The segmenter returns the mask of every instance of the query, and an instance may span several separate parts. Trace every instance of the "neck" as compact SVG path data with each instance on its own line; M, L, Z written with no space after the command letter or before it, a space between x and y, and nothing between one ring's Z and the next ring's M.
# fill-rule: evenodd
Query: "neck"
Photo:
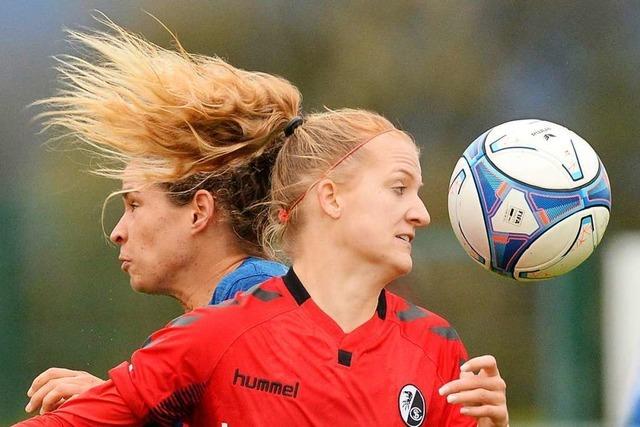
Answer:
M173 292L170 294L179 301L185 312L207 305L211 300L214 291L217 285L223 277L237 268L248 256L245 252L227 253L223 256L216 256L215 252L209 252L205 250L201 252L206 255L190 263L190 265L182 270L174 283Z
M370 319L375 315L380 293L387 283L376 276L375 269L346 263L339 253L333 252L319 254L317 247L313 252L313 256L297 256L293 264L293 268L316 305L336 322L345 333L349 333Z

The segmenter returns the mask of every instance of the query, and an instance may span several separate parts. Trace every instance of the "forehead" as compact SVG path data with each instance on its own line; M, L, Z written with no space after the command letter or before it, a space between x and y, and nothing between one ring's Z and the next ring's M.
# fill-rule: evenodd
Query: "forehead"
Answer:
M131 177L123 176L121 182L121 190L128 192L145 192L149 189L149 185L137 179Z
M164 189L157 184L150 183L136 178L128 177L126 175L122 177L122 190L123 194L133 193L142 194L146 194L165 193Z
M121 185L123 190L129 190L140 189L144 184L136 175L137 170L135 161L127 165L124 169L121 178Z
M380 170L387 170L390 172L399 169L405 169L420 176L421 172L418 150L414 142L404 133L398 131L383 134L378 136L373 139L364 147L369 167L374 167Z
M121 179L121 187L123 191L128 192L136 192L140 193L157 192L162 190L160 186L144 180L139 177L138 170L135 166L128 165L124 170Z

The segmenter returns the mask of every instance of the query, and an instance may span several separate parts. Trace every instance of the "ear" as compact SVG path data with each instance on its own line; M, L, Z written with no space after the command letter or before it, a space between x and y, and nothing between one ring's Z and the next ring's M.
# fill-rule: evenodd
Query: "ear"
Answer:
M316 192L320 208L325 214L334 219L338 219L341 215L342 208L340 200L338 196L338 188L335 182L327 178L325 178L316 184Z
M193 233L197 233L205 229L215 217L215 201L212 194L208 191L200 189L196 192L190 204L191 206L191 225Z

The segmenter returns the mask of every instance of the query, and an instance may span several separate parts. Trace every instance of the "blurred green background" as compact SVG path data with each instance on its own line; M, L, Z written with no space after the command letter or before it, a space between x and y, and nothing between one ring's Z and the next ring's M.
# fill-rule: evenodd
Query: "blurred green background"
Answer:
M600 425L603 414L601 306L601 259L608 243L617 235L640 228L638 171L640 114L640 2L479 1L164 1L4 0L0 6L0 241L0 425L25 418L26 391L35 375L51 366L83 369L103 377L108 369L126 358L153 331L180 313L180 306L171 299L134 294L119 267L116 250L103 238L99 219L103 198L118 185L86 174L86 159L76 153L47 150L28 103L52 94L57 85L51 55L72 53L64 39L63 28L96 27L91 15L96 8L121 25L165 47L171 46L170 36L144 10L155 15L177 34L187 51L222 56L238 67L283 75L302 89L305 111L345 106L377 110L412 133L423 148L424 198L434 223L418 236L414 272L394 286L394 290L447 317L455 325L472 355L495 353L507 382L512 425ZM613 189L614 212L601 248L581 267L563 278L526 286L485 272L466 256L450 230L446 208L448 180L459 155L476 136L491 126L519 118L544 118L572 128L594 146L608 170ZM109 206L107 226L111 225L121 207Z

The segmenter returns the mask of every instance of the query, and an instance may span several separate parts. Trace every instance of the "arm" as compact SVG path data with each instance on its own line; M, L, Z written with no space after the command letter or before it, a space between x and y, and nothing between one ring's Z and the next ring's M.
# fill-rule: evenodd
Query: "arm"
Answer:
M471 359L460 367L460 378L446 384L440 388L439 393L447 398L447 402L463 405L459 413L477 418L479 427L509 427L509 420L506 399L506 384L499 374L496 359L492 356L486 355Z
M215 364L216 355L211 349L219 349L215 339L220 330L206 320L207 309L203 308L176 319L167 326L153 334L144 347L133 354L130 363L125 362L109 372L110 380L67 402L53 412L29 421L33 425L71 425L75 426L96 425L112 426L123 425L139 425L147 421L157 421L166 425L187 416L199 402Z
M68 400L84 392L97 385L104 383L105 381L86 372L82 371L77 371L61 368L50 368L45 371L36 377L33 382L27 393L30 400L25 409L28 413L39 410L40 414L52 411Z
M18 423L16 427L28 427L45 426L58 427L111 426L129 426L142 425L144 420L134 415L114 385L113 381L109 380L66 402L53 412Z

